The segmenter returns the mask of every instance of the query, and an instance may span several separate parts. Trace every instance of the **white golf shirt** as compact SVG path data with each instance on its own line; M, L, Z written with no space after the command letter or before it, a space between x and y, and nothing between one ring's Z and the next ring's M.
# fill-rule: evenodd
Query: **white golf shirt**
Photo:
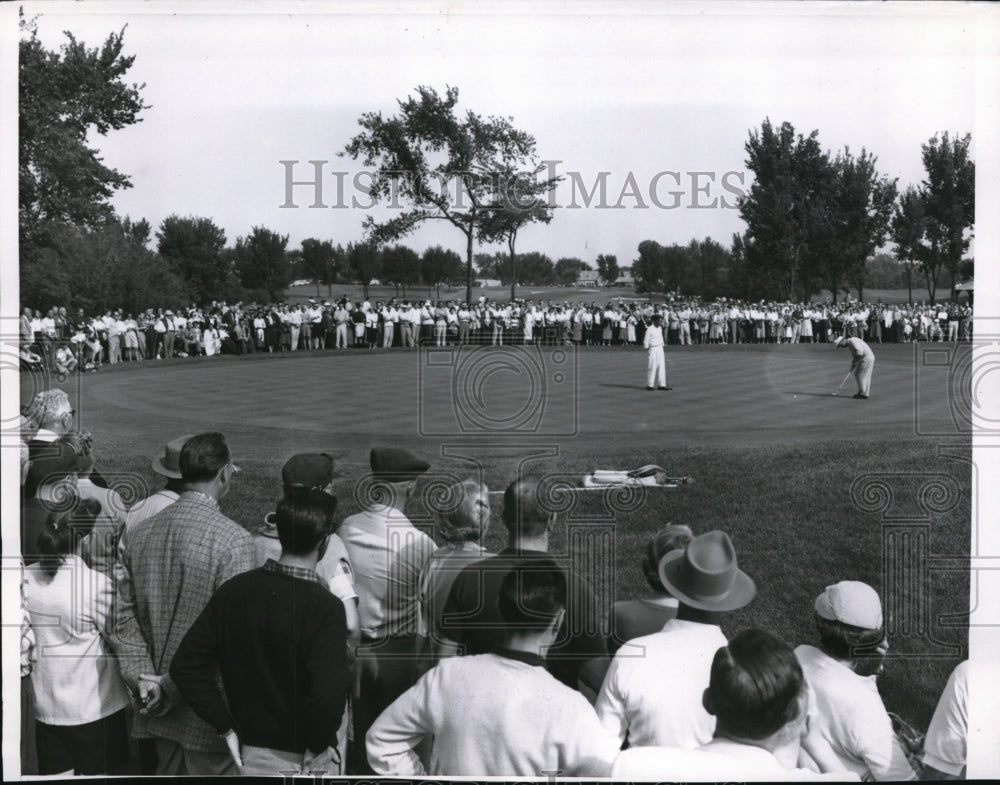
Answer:
M815 721L820 733L846 768L864 777L870 771L876 780L914 780L915 775L893 730L892 724L878 691L875 676L860 676L848 666L810 645L801 645L794 650L816 699Z
M715 718L706 712L702 704L702 696L709 683L711 664L718 649L727 645L728 641L718 626L671 618L660 632L629 641L618 650L605 677L595 708L603 726L621 742L628 738L631 746L666 746L694 748L710 742L715 728Z

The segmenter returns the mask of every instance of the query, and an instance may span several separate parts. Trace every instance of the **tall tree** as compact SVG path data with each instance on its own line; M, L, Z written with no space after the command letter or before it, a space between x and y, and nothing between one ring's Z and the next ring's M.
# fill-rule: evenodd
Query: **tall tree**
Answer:
M535 222L547 224L551 222L554 205L547 202L547 197L562 178L558 177L539 179L545 167L539 165L533 172L518 172L509 167L498 173L493 183L493 193L487 197L485 213L481 219L478 232L480 239L486 242L505 241L509 252L511 300L516 299L517 272L516 242L518 234L523 227Z
M289 235L280 235L262 226L254 226L249 236L237 238L236 246L237 268L242 285L248 289L265 292L273 300L279 299L289 282L289 267L286 256L286 248Z
M421 278L428 287L436 286L437 290L437 298L440 299L440 289L441 283L450 283L460 279L464 269L461 257L455 252L449 249L445 249L438 245L426 249L420 261Z
M925 250L922 241L925 231L925 200L921 189L909 185L900 196L895 207L891 223L891 238L896 247L897 256L906 266L908 293L908 301L913 302L912 276L915 266L924 262ZM933 301L933 291L929 291L929 295Z
M867 261L885 241L889 230L896 193L896 181L879 175L875 166L877 159L863 148L860 155L856 158L846 146L833 162L834 184L828 212L824 215L828 240L823 247L829 249L820 265L825 266L834 300L841 280L846 280L854 285L858 292L858 299L863 300Z
M726 290L728 270L732 260L731 252L715 240L707 237L700 241L692 239L686 248L687 258L690 262L688 273L692 280L682 282L682 288L693 286L695 293L707 299L713 299L722 295Z
M104 164L92 140L140 121L139 113L147 107L139 94L145 85L126 82L124 78L134 61L134 56L124 56L124 30L110 34L100 48L88 48L68 32L59 52L47 51L38 39L34 22L22 22L23 37L19 48L19 226L21 261L29 265L36 257L36 250L46 243L54 226L64 222L80 227L96 227L113 217L110 198L115 191L132 186L128 176Z
M397 245L383 249L381 255L379 277L383 283L391 283L395 285L397 297L401 286L404 297L406 293L406 287L415 285L420 279L420 256L412 249L402 245Z
M206 302L219 297L227 275L227 264L222 254L226 241L225 232L210 219L201 217L181 217L173 214L163 220L157 233L158 251L171 265L174 271L187 285L193 299L197 302Z
M952 295L963 256L970 244L975 218L975 165L970 156L971 135L951 138L947 131L939 138L937 134L922 146L922 157L927 176L923 184L925 207L925 233L928 246L927 254L933 264L950 272Z
M597 268L599 277L608 285L614 284L620 274L620 270L618 264L616 255L608 254L600 254L596 260Z
M759 131L752 130L745 148L748 155L746 165L755 174L754 182L746 195L740 199L739 211L747 226L746 236L757 248L756 260L767 266L763 271L774 283L774 294L783 299L792 299L797 284L801 289L804 265L816 264L817 254L810 254L810 245L827 232L828 199L832 189L833 171L828 155L821 150L815 129L809 136L796 135L794 127L786 121L776 130L766 118Z
M349 141L344 151L372 170L371 196L377 201L401 200L409 206L398 215L381 223L368 216L364 223L367 236L378 245L404 237L425 220L445 220L461 231L466 240L466 298L471 299L473 252L482 217L486 214L497 189L497 175L506 171L533 171L538 167L533 136L515 128L510 118L482 117L470 111L460 117L456 112L459 90L450 86L442 97L431 87L419 86L415 95L399 102L399 113L387 119L379 112L365 112L358 121L363 131Z
M369 286L371 282L379 273L381 261L381 255L373 242L360 242L358 243L349 243L346 249L347 263L352 274L363 286L363 295L367 300L369 293Z

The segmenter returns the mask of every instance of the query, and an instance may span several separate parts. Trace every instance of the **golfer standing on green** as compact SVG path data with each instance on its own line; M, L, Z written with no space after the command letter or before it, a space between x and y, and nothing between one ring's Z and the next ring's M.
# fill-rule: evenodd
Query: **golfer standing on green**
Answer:
M839 337L833 342L837 348L848 347L852 356L851 372L854 376L858 385L858 393L852 396L857 399L868 399L870 395L870 387L875 358L874 354L869 346L859 338L853 337L847 338Z

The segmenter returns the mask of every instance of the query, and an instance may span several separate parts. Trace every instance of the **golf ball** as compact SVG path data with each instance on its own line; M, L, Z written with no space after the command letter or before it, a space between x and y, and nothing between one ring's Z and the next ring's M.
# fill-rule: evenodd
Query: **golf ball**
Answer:
M793 395L793 398L797 398L797 395Z

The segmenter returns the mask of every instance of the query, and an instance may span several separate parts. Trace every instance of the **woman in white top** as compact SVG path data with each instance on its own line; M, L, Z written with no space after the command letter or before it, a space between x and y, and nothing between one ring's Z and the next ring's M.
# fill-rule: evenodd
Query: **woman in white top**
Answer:
M36 657L32 677L36 710L36 728L40 775L94 775L112 773L129 759L125 712L129 698L115 658L102 636L115 593L109 577L90 569L73 550L74 515L52 515L39 536L37 547L41 560L25 569L25 600L36 642Z

